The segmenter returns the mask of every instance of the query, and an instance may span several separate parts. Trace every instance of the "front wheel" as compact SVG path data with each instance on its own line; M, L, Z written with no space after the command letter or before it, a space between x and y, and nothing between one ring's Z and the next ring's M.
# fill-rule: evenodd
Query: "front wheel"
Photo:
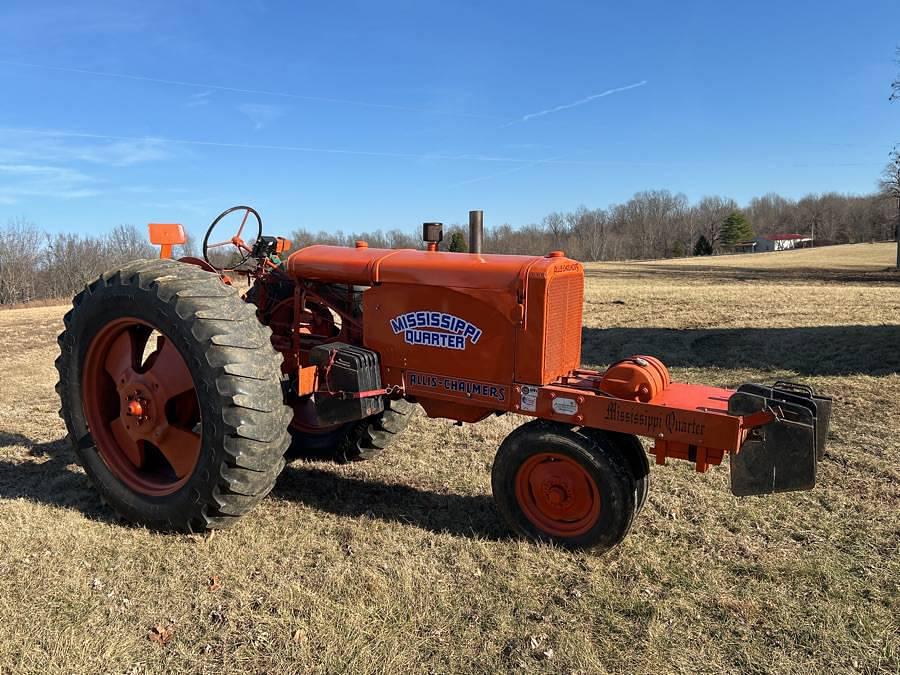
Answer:
M513 431L499 447L492 470L492 489L497 508L511 529L528 538L556 543L567 548L606 551L621 542L631 527L635 514L636 489L635 478L629 464L613 441L600 432L586 434L556 423L537 420L525 424Z

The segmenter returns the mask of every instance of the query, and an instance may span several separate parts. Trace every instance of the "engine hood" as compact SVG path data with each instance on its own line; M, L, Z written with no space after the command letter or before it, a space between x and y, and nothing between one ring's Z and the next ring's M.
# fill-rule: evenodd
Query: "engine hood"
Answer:
M559 252L545 256L534 256L458 253L402 249L352 248L323 245L314 245L296 251L287 260L287 272L295 278L347 284L371 286L383 284L413 284L427 286L497 290L514 290L519 288L528 276L547 274L563 266L568 271L580 271L581 263L565 258Z

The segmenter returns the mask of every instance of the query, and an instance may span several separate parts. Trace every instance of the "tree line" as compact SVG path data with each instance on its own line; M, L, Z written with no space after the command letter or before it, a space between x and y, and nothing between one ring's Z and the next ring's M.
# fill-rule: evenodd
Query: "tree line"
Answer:
M896 211L884 193L859 196L832 193L808 195L796 201L773 193L754 198L742 209L733 199L719 196L706 196L692 204L684 194L661 190L638 192L629 201L604 208L590 209L583 206L569 212L551 212L538 223L516 227L506 224L485 228L484 252L540 255L552 250L562 249L570 256L583 261L662 258L730 252L735 244L755 236L789 233L809 235L819 244L848 243L893 239L897 220ZM307 229L293 231L293 244L300 247L316 243L350 246L358 239L366 240L370 246L390 248L421 247L420 234L397 229L362 232L314 232ZM465 250L468 226L456 223L445 227L443 250Z
M131 225L119 225L108 234L97 236L74 233L47 233L25 219L14 219L0 229L0 305L30 302L36 300L69 298L102 273L134 259L158 257L158 250L149 244L147 230ZM190 251L178 252L183 255Z
M582 206L570 212L551 212L539 222L516 227L506 224L485 228L484 252L540 255L552 250L564 250L571 257L584 261L662 258L728 252L736 242L753 236L788 232L811 235L818 243L846 243L893 239L898 217L896 197L887 189L872 195L811 194L795 201L772 193L753 199L742 209L733 199L710 195L692 203L682 194L663 190L641 191L624 203L593 209ZM123 224L100 236L71 233L47 233L26 220L17 219L0 228L0 305L54 298L68 298L101 273L136 258L156 257L157 252L148 242L146 228ZM316 243L350 246L358 239L366 240L372 248L422 248L421 232L397 229L362 232L315 232L300 228L291 233L294 249ZM466 249L467 225L450 223L445 229L442 249L462 251ZM191 239L175 255L197 255Z

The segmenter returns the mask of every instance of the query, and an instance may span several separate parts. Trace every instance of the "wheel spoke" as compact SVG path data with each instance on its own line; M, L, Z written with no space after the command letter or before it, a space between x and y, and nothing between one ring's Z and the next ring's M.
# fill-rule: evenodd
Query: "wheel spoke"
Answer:
M241 223L236 235L239 239L243 231L245 225L250 214L250 210L247 209Z
M116 339L110 347L104 363L105 370L119 383L124 379L128 380L133 376L136 363L137 346L135 336L131 330L124 330Z
M152 376L158 386L157 390L161 408L171 399L194 388L194 383L189 369L172 341L160 335L158 339L159 348L147 373Z
M168 462L179 479L184 477L192 471L196 463L200 451L201 437L197 434L168 424L164 429L155 444Z
M122 417L119 417L110 424L110 428L116 441L123 453L132 464L137 468L142 467L144 462L144 455L143 450L139 443L129 434Z

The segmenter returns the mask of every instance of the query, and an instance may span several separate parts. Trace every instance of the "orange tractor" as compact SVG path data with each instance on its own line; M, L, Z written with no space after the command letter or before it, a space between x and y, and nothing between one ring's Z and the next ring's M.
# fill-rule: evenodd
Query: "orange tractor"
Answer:
M638 436L650 438L656 464L675 458L693 462L700 473L730 454L731 488L737 496L813 488L828 429L832 401L799 384L743 385L734 390L671 382L667 367L651 356L631 356L601 372L580 368L583 266L557 250L543 257L481 254L482 212L470 212L470 253L440 252L441 225L425 223L426 250L312 245L288 255L289 241L264 235L258 212L244 206L231 208L214 221L203 241L203 258L170 259L173 246L185 242L181 225L150 225L151 241L163 248L160 260L139 260L103 274L75 297L60 338L58 394L74 450L104 498L123 518L158 529L196 531L227 526L265 497L279 476L288 446L332 452L343 462L377 456L405 428L416 403L431 417L471 423L508 412L535 418L517 428L501 443L492 470L492 490L500 516L520 535L573 548L610 549L624 538L647 497L650 462ZM215 236L234 217L236 233Z

